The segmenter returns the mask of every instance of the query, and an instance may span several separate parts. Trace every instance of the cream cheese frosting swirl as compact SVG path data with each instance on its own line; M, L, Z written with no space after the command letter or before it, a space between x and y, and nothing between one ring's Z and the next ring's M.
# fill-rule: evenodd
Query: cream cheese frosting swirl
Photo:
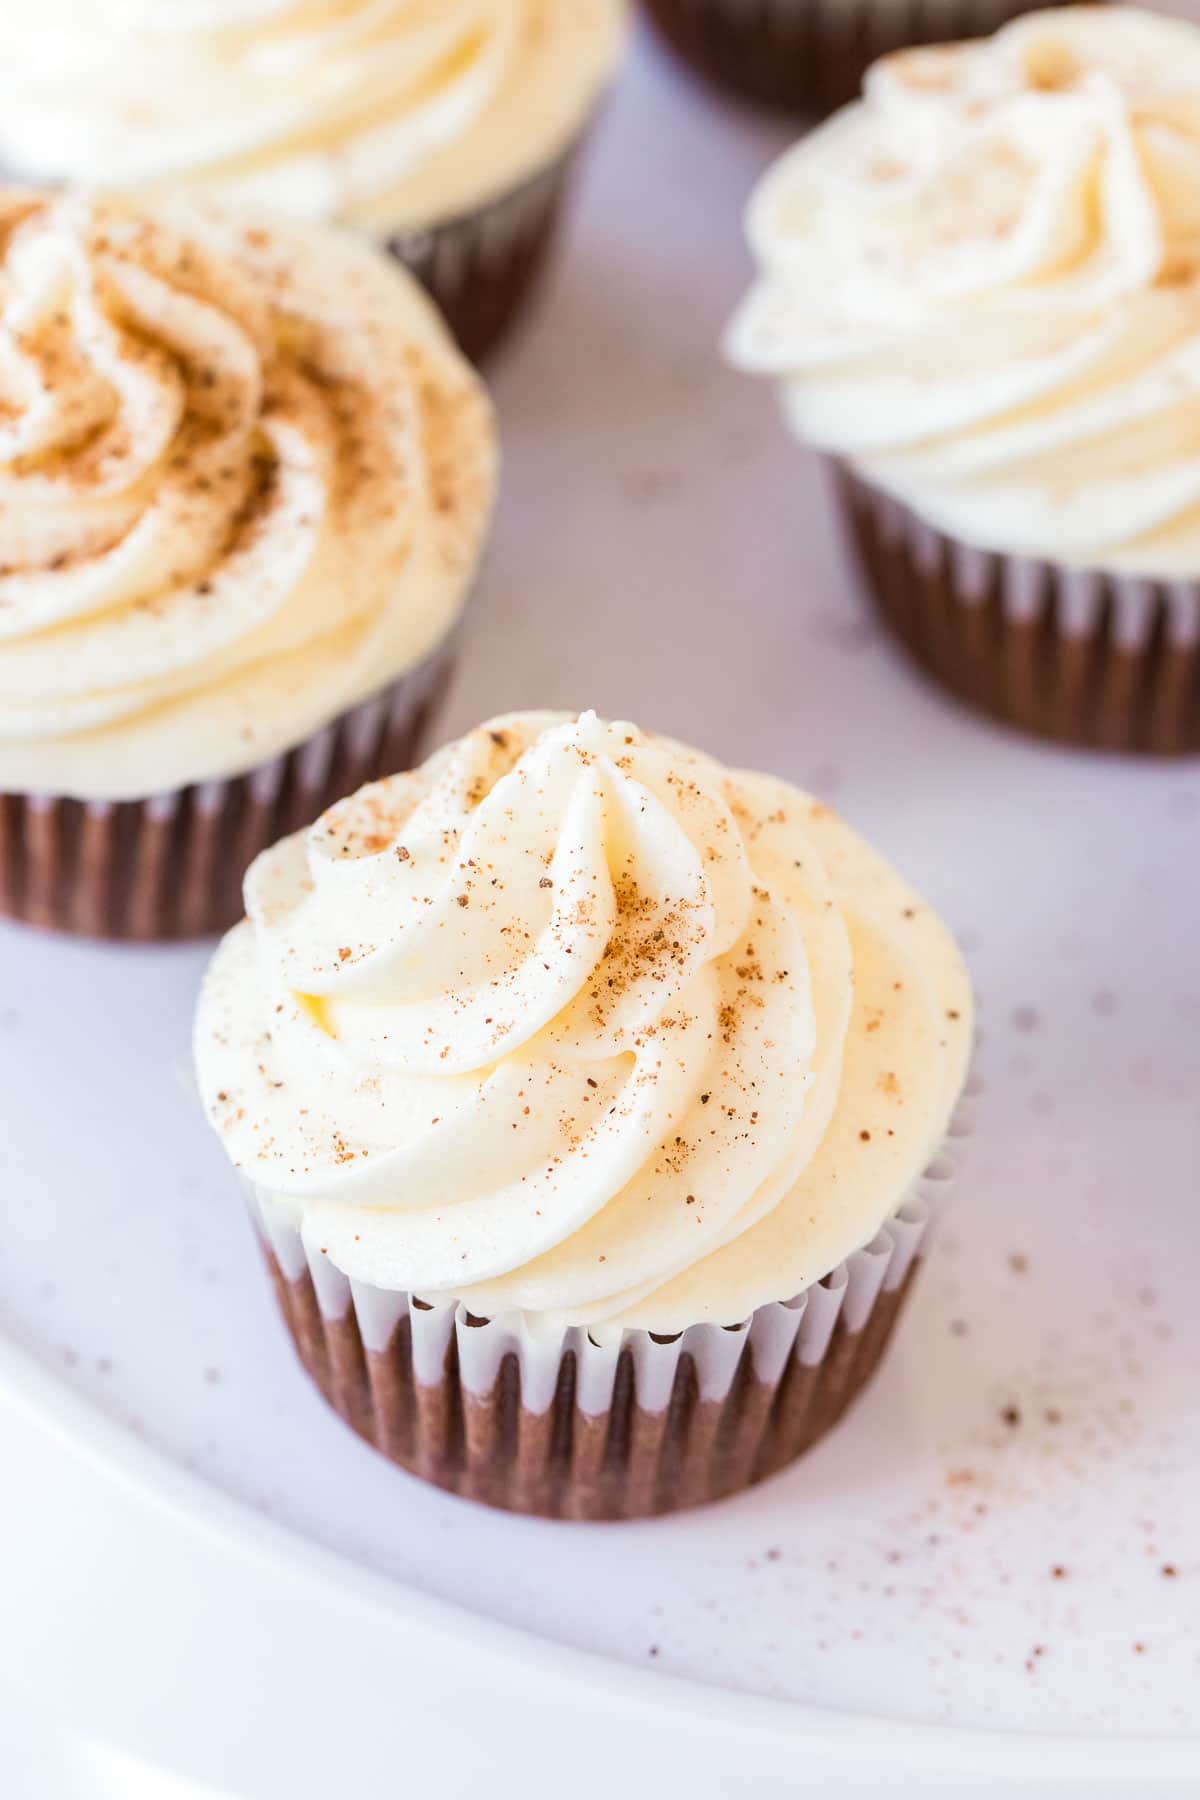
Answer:
M871 1239L935 1154L963 1085L972 1035L970 987L947 929L886 864L825 808L778 779L730 772L702 754L620 723L536 713L499 718L438 753L422 769L367 788L258 859L246 879L248 918L225 939L207 976L198 1011L194 1052L204 1102L229 1154L260 1195L349 1277L429 1299L454 1295L483 1317L519 1311L547 1328L580 1323L672 1330L703 1321L737 1323L765 1301L791 1298Z
M42 0L37 6L4 6L0 20L0 163L30 179L101 182L121 188L199 181L239 204L316 220L333 218L380 231L417 228L467 211L549 166L577 135L611 71L623 41L627 0Z
M205 206L135 208L116 200L0 190L0 790L128 799L242 771L292 746L414 665L444 637L462 604L486 531L494 473L492 421L484 394L419 290L392 260L325 227L262 227Z
M1200 29L1136 9L1074 7L1026 16L984 42L901 52L874 65L862 98L793 150L768 174L752 202L748 226L761 277L730 328L728 352L741 368L781 378L787 417L799 436L849 462L932 524L975 546L1147 577L1188 578L1200 574Z

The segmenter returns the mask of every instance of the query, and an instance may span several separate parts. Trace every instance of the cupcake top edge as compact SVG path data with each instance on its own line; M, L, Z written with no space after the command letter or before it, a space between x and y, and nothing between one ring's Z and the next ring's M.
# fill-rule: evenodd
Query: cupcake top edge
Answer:
M861 97L785 155L759 183L747 219L759 277L728 329L726 353L742 370L778 379L790 428L954 538L986 550L1170 582L1200 575L1200 90L1200 27L1135 8L1078 6L1026 14L989 39L895 52L869 70Z
M203 1103L228 1153L267 1210L300 1227L308 1246L355 1280L430 1300L454 1296L482 1317L522 1314L547 1324L679 1330L698 1322L738 1323L767 1301L792 1299L872 1240L939 1152L966 1077L974 1027L968 975L947 928L890 867L827 808L779 779L725 769L708 756L625 723L536 712L498 718L440 751L421 768L366 788L260 858L246 877L247 919L225 938L202 987L194 1050Z
M185 198L148 204L95 193L0 189L0 788L90 799L136 798L249 770L291 748L419 663L446 635L463 604L486 535L496 474L495 435L488 398L422 291L390 258L331 228L265 220Z
M336 219L386 235L422 228L473 210L552 165L579 134L621 55L629 0L250 0L124 0L118 8L92 0L47 0L43 6L0 8L0 165L40 181L100 181L123 189L201 184L236 205L313 219Z

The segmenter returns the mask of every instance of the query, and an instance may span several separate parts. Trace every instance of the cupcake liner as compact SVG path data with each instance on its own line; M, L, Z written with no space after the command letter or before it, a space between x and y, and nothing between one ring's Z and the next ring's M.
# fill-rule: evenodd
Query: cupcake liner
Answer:
M1088 748L1165 755L1200 752L1200 581L1153 581L980 550L938 532L897 500L868 484L843 462L834 464L841 504L865 579L888 625L920 665L961 700L1025 732Z
M218 934L242 917L241 883L250 861L279 838L310 823L328 807L364 783L413 764L427 724L446 688L453 662L453 641L447 641L422 663L378 695L346 712L303 744L243 774L128 802L82 800L44 795L0 794L0 913L33 924L111 940L166 940Z
M472 213L427 228L392 236L384 246L420 281L440 309L464 353L477 362L494 349L516 321L527 300L531 298L554 241L561 210L582 143L582 136L550 167Z
M857 97L865 71L876 58L902 47L989 35L1011 19L1035 8L1036 0L844 0L645 0L646 8L666 40L685 61L716 86L743 99L807 116L821 116Z
M369 1443L410 1472L456 1494L514 1512L576 1520L615 1520L663 1514L730 1495L784 1468L835 1425L874 1372L903 1308L955 1171L957 1141L969 1135L975 1085L969 1084L941 1151L871 1243L801 1295L762 1306L748 1320L726 1327L703 1323L669 1336L643 1331L541 1331L521 1314L484 1321L453 1300L434 1302L349 1281L320 1251L307 1249L286 1205L248 1186L247 1195L280 1305L301 1361L331 1407Z

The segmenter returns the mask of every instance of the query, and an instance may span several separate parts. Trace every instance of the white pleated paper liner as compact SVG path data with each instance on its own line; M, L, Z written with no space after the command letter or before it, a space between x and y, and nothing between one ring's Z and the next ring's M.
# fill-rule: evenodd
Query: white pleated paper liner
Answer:
M965 703L1025 732L1087 748L1164 755L1200 752L1200 581L1154 581L982 550L942 534L899 501L869 484L845 463L834 464L841 506L867 587L888 625L922 667Z
M724 1326L703 1323L667 1336L640 1330L546 1329L520 1314L479 1321L451 1299L435 1302L350 1281L319 1251L305 1245L290 1206L249 1187L248 1197L286 1319L302 1360L329 1402L368 1441L413 1473L463 1495L516 1511L589 1519L636 1517L701 1503L745 1487L789 1463L833 1425L870 1377L888 1341L956 1174L959 1151L972 1126L977 1083L971 1078L939 1153L871 1242L803 1293L759 1307L751 1318Z
M0 794L0 912L36 925L102 938L150 941L216 935L242 915L241 885L247 866L262 850L317 818L326 808L364 784L418 761L427 726L443 695L452 669L455 641L452 636L414 668L377 695L343 714L301 745L239 776L197 784L132 802L84 801L50 795Z

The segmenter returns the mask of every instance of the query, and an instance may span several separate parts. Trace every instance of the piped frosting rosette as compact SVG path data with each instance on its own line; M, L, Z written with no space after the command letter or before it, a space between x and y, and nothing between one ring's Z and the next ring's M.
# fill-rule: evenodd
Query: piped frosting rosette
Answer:
M495 450L488 402L419 290L393 263L331 231L301 226L261 227L206 207L138 208L113 200L9 190L0 195L0 787L12 791L125 799L239 772L289 748L421 661L446 635L463 603L487 527Z
M37 7L6 6L0 19L0 161L36 179L96 180L125 188L200 183L234 203L316 220L336 218L384 233L423 226L469 210L554 163L583 126L620 52L627 0L168 0L45 0Z
M740 367L781 380L787 417L799 436L834 455L938 529L971 546L1085 567L1172 580L1200 574L1200 34L1194 25L1134 9L1077 7L1028 15L984 42L903 51L875 65L862 97L784 157L761 184L748 223L761 276L729 332L729 353Z
M440 752L421 769L365 789L256 861L246 881L248 919L226 938L208 975L197 1018L196 1058L203 1099L224 1144L269 1214L301 1231L309 1256L372 1288L459 1301L482 1318L519 1313L547 1332L578 1324L676 1331L701 1322L729 1323L806 1289L873 1238L937 1152L965 1080L973 1027L970 988L954 943L934 913L830 811L778 779L732 772L685 746L594 717L533 714L500 718Z

